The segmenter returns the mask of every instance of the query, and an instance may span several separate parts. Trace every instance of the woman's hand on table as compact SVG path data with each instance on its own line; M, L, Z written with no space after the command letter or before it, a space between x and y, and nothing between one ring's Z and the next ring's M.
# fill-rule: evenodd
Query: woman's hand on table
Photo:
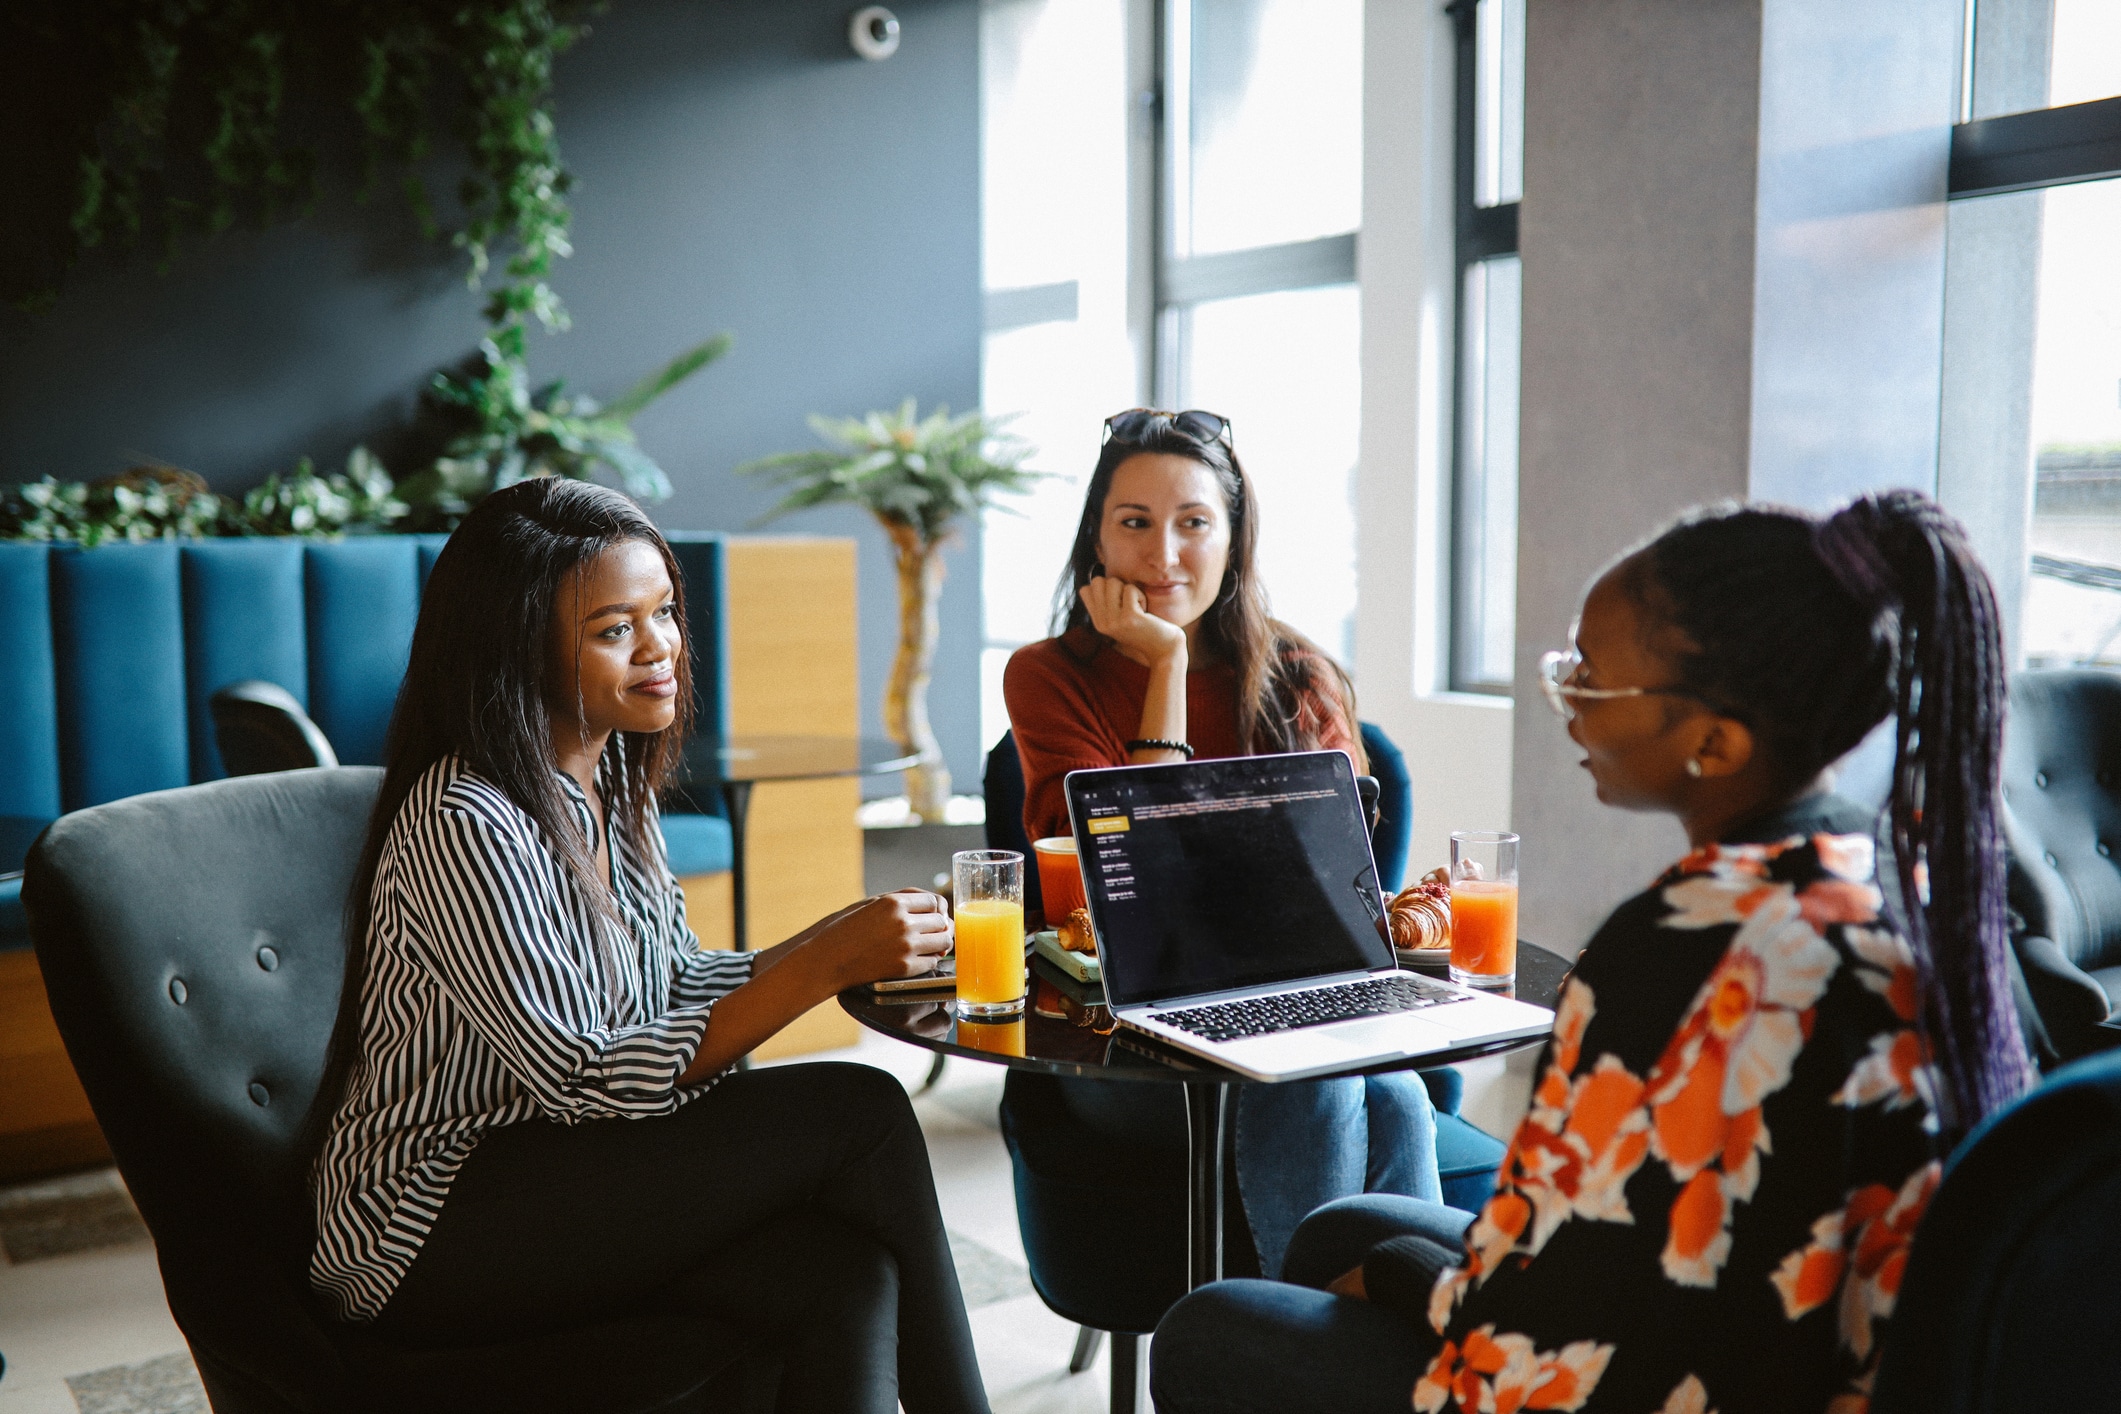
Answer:
M805 1012L852 985L928 973L952 946L954 935L947 907L940 897L926 890L908 889L863 900L845 908L757 957L752 978L715 1004L694 1057L678 1078L678 1085L697 1084L712 1077Z
M1149 613L1144 592L1133 583L1113 577L1094 577L1078 591L1097 631L1113 641L1125 655L1149 667L1173 657L1183 659L1186 652L1186 635L1182 627Z
M863 900L824 921L799 947L812 957L830 980L830 992L875 981L918 976L931 971L954 944L954 928L945 902L931 891L904 889Z

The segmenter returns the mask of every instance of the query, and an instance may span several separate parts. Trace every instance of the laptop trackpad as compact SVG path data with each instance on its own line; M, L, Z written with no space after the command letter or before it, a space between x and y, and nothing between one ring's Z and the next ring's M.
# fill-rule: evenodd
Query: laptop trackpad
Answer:
M1348 1022L1333 1026L1322 1038L1347 1047L1354 1053L1382 1055L1433 1049L1443 1043L1443 1039L1434 1028L1411 1016L1387 1016Z

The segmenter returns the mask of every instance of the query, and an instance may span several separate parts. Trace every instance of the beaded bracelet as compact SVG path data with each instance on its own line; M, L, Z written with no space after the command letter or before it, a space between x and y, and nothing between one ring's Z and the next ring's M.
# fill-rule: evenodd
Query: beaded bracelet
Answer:
M1159 739L1140 739L1128 741L1125 745L1130 752L1140 750L1167 750L1181 752L1189 761L1195 755L1194 748L1185 742Z

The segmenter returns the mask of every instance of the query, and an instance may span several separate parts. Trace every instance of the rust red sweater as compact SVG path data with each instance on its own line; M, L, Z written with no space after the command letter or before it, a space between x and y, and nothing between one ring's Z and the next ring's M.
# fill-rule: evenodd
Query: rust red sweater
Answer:
M1137 737L1150 672L1097 634L1080 629L1017 649L1005 669L1004 695L1026 783L1024 826L1031 840L1070 832L1063 780L1068 771L1125 765L1128 761L1126 742ZM1215 664L1190 671L1186 679L1188 739L1199 759L1243 755L1237 729L1237 677L1231 665ZM1347 751L1359 761L1354 730L1337 702L1314 701L1305 705L1320 721L1320 747Z

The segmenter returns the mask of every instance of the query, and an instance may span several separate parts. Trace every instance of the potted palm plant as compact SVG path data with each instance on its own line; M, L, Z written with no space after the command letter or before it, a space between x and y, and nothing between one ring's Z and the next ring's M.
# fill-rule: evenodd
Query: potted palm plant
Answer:
M942 552L962 517L978 514L998 493L1023 493L1043 476L1020 465L1032 449L977 410L953 417L943 407L920 419L911 398L894 411L873 411L861 418L810 417L810 425L832 447L776 455L738 467L738 473L762 475L787 489L767 518L822 505L851 503L868 511L881 525L894 547L899 597L899 640L882 712L887 734L920 763L907 774L910 810L923 821L942 821L952 786L930 723L927 700L939 630L939 604L945 569Z

